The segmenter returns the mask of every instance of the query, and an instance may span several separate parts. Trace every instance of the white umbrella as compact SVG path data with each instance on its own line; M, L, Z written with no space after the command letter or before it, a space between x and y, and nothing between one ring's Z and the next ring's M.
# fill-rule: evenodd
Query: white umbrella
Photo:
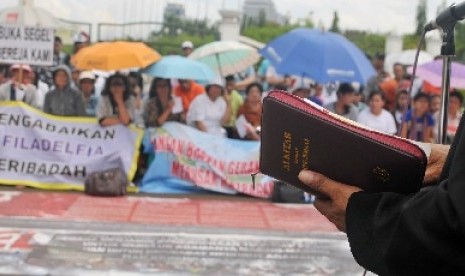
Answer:
M405 66L408 66L413 65L415 58L416 50L414 49L409 49L401 52L397 52L393 53L387 55L385 59L384 66L385 71L386 71L392 74L393 72L393 66L395 63L399 63ZM418 65L426 63L431 61L435 58L432 55L424 51L420 51L419 57L418 60Z
M47 10L34 6L34 0L24 0L22 1L18 1L19 5L15 7L11 7L0 11L0 21L1 23L22 25L56 27L60 25L60 21L55 17Z
M222 77L244 71L250 66L256 63L260 58L258 51L254 48L235 41L219 41L215 42L212 42L195 49L188 57L206 64L211 67L214 71L218 72Z

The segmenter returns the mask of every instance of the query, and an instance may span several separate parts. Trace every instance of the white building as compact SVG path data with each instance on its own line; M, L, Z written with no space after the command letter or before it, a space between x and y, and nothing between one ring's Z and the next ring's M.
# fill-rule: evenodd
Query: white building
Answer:
M164 9L164 17L171 16L179 18L184 18L186 17L185 8L183 4L175 3L167 3L167 4Z
M247 18L251 18L255 22L259 22L260 12L263 11L265 15L266 21L270 21L275 22L279 24L284 24L286 21L286 17L278 13L276 10L273 0L245 0L243 8L243 15Z

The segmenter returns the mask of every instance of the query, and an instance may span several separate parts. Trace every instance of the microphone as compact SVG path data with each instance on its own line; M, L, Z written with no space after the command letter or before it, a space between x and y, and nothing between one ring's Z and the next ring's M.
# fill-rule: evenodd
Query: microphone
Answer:
M436 29L445 29L450 26L455 24L456 22L461 20L464 19L465 13L465 2L463 2L458 5L453 4L438 15L435 20L430 21L424 28L425 32L427 32Z

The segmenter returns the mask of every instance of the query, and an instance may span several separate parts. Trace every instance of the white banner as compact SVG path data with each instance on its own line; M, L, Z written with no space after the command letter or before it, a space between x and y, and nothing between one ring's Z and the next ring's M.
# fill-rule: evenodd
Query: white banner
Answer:
M23 185L49 189L73 189L82 190L85 177L93 172L118 167L124 169L129 179L133 177L137 168L137 162L143 131L137 128L120 125L108 127L100 127L95 118L63 117L46 114L21 102L0 102L0 183L8 185Z
M54 29L36 26L24 26L18 25L0 24L0 63L37 65L42 66L49 66L53 64Z

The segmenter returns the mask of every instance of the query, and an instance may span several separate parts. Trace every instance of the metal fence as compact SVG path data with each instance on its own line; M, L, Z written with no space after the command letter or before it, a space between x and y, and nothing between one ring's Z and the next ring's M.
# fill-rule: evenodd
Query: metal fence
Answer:
M79 21L74 21L63 19L59 18L61 19L57 19L60 21L60 25L57 29L57 35L60 36L64 44L72 44L73 42L72 40L74 35L79 32L83 31L87 33L92 39L92 23Z
M97 26L97 41L108 41L120 39L143 41L149 41L151 37L166 34L179 35L186 33L193 35L204 36L212 33L196 29L192 27L187 27L178 25L166 24L162 22L146 21L141 21L139 22L117 23L99 23Z

